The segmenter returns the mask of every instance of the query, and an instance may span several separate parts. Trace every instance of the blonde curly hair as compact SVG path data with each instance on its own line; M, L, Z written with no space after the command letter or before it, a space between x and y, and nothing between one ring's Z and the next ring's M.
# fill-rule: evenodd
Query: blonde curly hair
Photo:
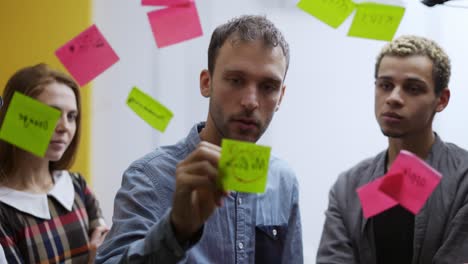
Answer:
M443 49L434 41L423 37L411 35L405 35L395 39L384 46L377 57L374 75L376 79L381 61L384 56L395 56L399 57L420 56L427 56L433 63L433 79L435 86L435 94L439 96L442 90L448 87L451 71L450 59Z

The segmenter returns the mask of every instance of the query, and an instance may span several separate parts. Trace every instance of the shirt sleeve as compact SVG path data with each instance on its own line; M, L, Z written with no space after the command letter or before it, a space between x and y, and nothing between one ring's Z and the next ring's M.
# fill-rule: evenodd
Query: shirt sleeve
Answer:
M346 196L345 185L346 183L340 176L339 179L332 188L329 194L329 203L328 208L325 214L326 217L320 242L317 254L317 264L323 263L332 264L336 264L349 263L347 264L357 263L352 246L352 243L345 225L344 222L341 208L344 204L340 204L341 199L338 198Z
M452 202L453 212L446 225L444 238L440 247L437 251L432 262L437 264L448 263L468 263L468 184L468 164L465 164L461 170L461 180L457 183L458 188L455 194L455 198Z
M282 263L303 263L303 255L302 234L301 221L299 205L299 192L298 183L295 177L295 181L293 186L292 203L291 212L290 217L288 223L288 234L286 238L285 245L285 249L282 260Z
M201 231L195 240L186 245L180 245L177 241L171 225L169 216L170 208L164 208L163 203L163 199L169 199L163 194L158 194L153 184L141 169L135 168L129 168L124 174L122 185L115 198L114 208L113 225L102 246L99 248L96 263L175 263L185 257L185 252L195 244L201 237Z

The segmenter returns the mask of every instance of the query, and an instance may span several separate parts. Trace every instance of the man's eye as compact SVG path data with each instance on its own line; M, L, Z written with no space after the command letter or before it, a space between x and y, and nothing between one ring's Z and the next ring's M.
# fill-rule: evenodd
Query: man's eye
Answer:
M421 92L423 90L418 86L416 86L412 85L414 86L409 86L407 89L410 93L415 94L417 94Z
M267 92L272 92L276 90L277 90L277 86L272 84L266 84L262 85L262 90L266 91Z
M391 90L393 86L391 83L385 82L379 82L378 85L379 88L385 91Z
M229 84L233 86L238 86L242 85L243 81L241 78L233 77L229 77L227 78L226 78Z
M234 84L238 84L242 81L240 79L236 78L230 78L228 79L230 83Z

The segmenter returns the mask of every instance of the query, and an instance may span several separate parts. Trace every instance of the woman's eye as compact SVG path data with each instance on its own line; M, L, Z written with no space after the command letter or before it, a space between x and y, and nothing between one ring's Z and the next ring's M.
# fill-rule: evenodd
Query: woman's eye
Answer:
M71 113L67 115L67 119L70 121L75 121L77 118L77 114L73 113Z

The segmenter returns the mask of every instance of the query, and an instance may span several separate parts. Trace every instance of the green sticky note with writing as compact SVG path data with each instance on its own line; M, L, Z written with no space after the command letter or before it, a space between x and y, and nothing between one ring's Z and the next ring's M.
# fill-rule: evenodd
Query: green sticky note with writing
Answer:
M241 192L258 193L262 193L265 191L267 179L271 148L270 147L257 145L253 143L239 141L227 139L223 139L222 142L221 157L218 165L218 169L221 177L220 183L224 190L232 190Z
M0 132L0 138L24 150L32 153L40 157L44 156L47 150L56 126L62 112L41 102L17 92L15 92L6 113Z
M301 9L334 28L336 28L344 22L348 16L352 13L355 8L355 4L350 0L302 0L296 5Z
M145 93L138 89L138 87L133 87L127 99L127 105L139 116L150 125L154 128L162 132L164 132L166 128L173 116L173 112L160 103Z
M351 26L347 35L350 36L365 38L388 41L391 41L397 30L405 12L405 7L389 5L373 3L362 3L357 6L357 10Z

